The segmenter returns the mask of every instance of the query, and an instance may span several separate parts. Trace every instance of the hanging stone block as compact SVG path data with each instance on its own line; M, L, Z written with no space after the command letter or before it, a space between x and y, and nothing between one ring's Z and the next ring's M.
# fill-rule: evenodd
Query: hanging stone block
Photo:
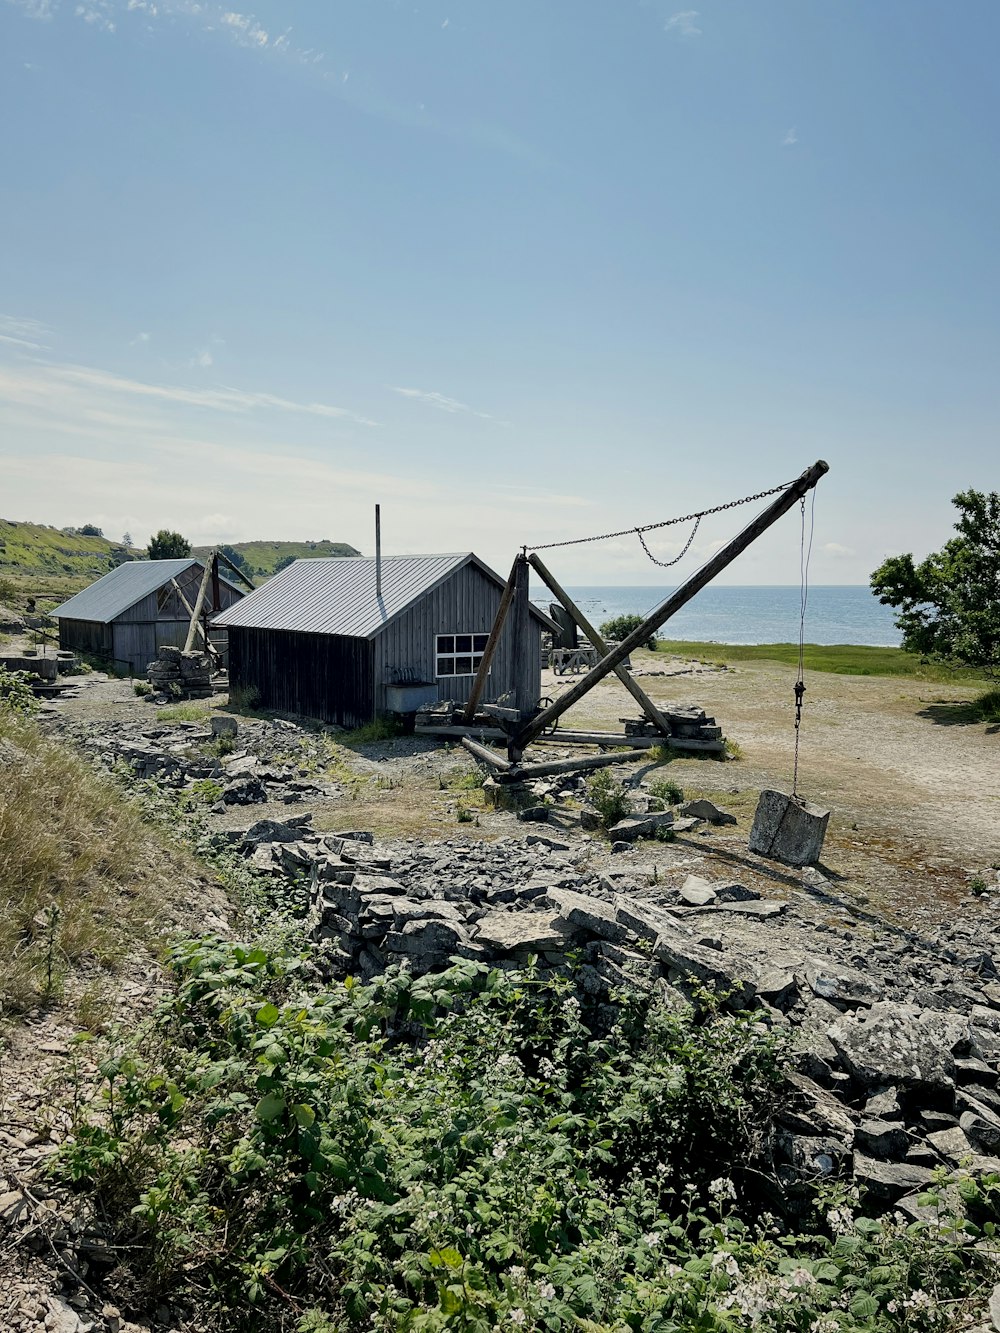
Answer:
M763 790L760 796L749 839L749 851L796 866L811 865L819 861L830 816L829 812L801 799L773 790Z

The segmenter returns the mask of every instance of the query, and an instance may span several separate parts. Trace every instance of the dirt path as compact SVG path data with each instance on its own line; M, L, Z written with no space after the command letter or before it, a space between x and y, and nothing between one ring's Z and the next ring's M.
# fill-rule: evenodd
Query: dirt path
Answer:
M833 812L824 860L831 869L892 909L905 911L911 895L938 902L943 910L957 893L967 899L969 877L982 874L993 880L989 867L1000 862L1000 730L996 726L947 724L944 704L973 694L965 688L893 677L858 677L808 672L800 758L799 793ZM690 790L713 791L730 800L739 813L751 812L757 790L768 785L789 791L793 759L793 669L777 663L743 663L726 671L685 672L683 662L638 652L633 662L638 672L654 666L681 674L638 677L655 702L694 703L715 715L726 736L740 744L742 760L722 766L696 759L675 760L670 769ZM619 717L636 715L637 707L617 681L603 683L566 715L565 725L614 727ZM572 682L550 676L542 689L553 696Z

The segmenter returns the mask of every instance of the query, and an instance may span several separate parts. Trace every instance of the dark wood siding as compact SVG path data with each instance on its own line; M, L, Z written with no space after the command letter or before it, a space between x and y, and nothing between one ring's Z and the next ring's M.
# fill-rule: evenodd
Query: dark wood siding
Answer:
M231 691L256 691L255 706L349 726L363 725L374 717L373 650L370 641L347 637L239 627L229 627L229 678Z
M492 627L503 590L471 563L460 569L438 587L410 607L374 639L376 704L378 711L385 710L385 686L407 680L435 682L436 678L435 646L438 634L486 634ZM540 693L541 653L541 628L537 620L531 616L523 645L515 653L513 617L509 617L500 641L482 700L489 703L512 691L536 703ZM443 677L437 680L439 698L464 702L471 690L475 675Z
M112 650L112 637L111 626L103 623L79 620L59 619L59 635L60 649L110 657Z

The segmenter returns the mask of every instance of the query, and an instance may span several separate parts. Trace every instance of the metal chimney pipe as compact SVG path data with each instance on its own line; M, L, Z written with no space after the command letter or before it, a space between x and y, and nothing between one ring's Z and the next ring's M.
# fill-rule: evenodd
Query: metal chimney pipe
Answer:
M382 593L381 539L380 508L380 504L375 504L375 545L376 567L376 594L378 599L381 599Z

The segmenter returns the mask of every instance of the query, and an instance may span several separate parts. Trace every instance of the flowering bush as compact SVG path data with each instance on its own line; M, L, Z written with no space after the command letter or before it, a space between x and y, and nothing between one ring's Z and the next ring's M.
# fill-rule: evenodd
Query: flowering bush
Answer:
M756 1191L781 1081L779 1046L748 1016L671 1009L647 998L623 996L616 1025L602 1037L566 979L498 973L467 961L418 980L397 969L374 983L307 989L300 957L211 939L177 946L171 957L177 987L151 1029L109 1051L100 1064L100 1095L80 1114L55 1168L93 1195L106 1218L117 1219L121 1275L149 1298L177 1296L215 1307L213 1326L328 1333L335 1329L466 1329L765 1330L771 1333L938 1328L988 1276L995 1186L965 1186L981 1215L976 1235L941 1226L867 1219L844 1193L819 1198L816 1225L800 1236L762 1213Z

